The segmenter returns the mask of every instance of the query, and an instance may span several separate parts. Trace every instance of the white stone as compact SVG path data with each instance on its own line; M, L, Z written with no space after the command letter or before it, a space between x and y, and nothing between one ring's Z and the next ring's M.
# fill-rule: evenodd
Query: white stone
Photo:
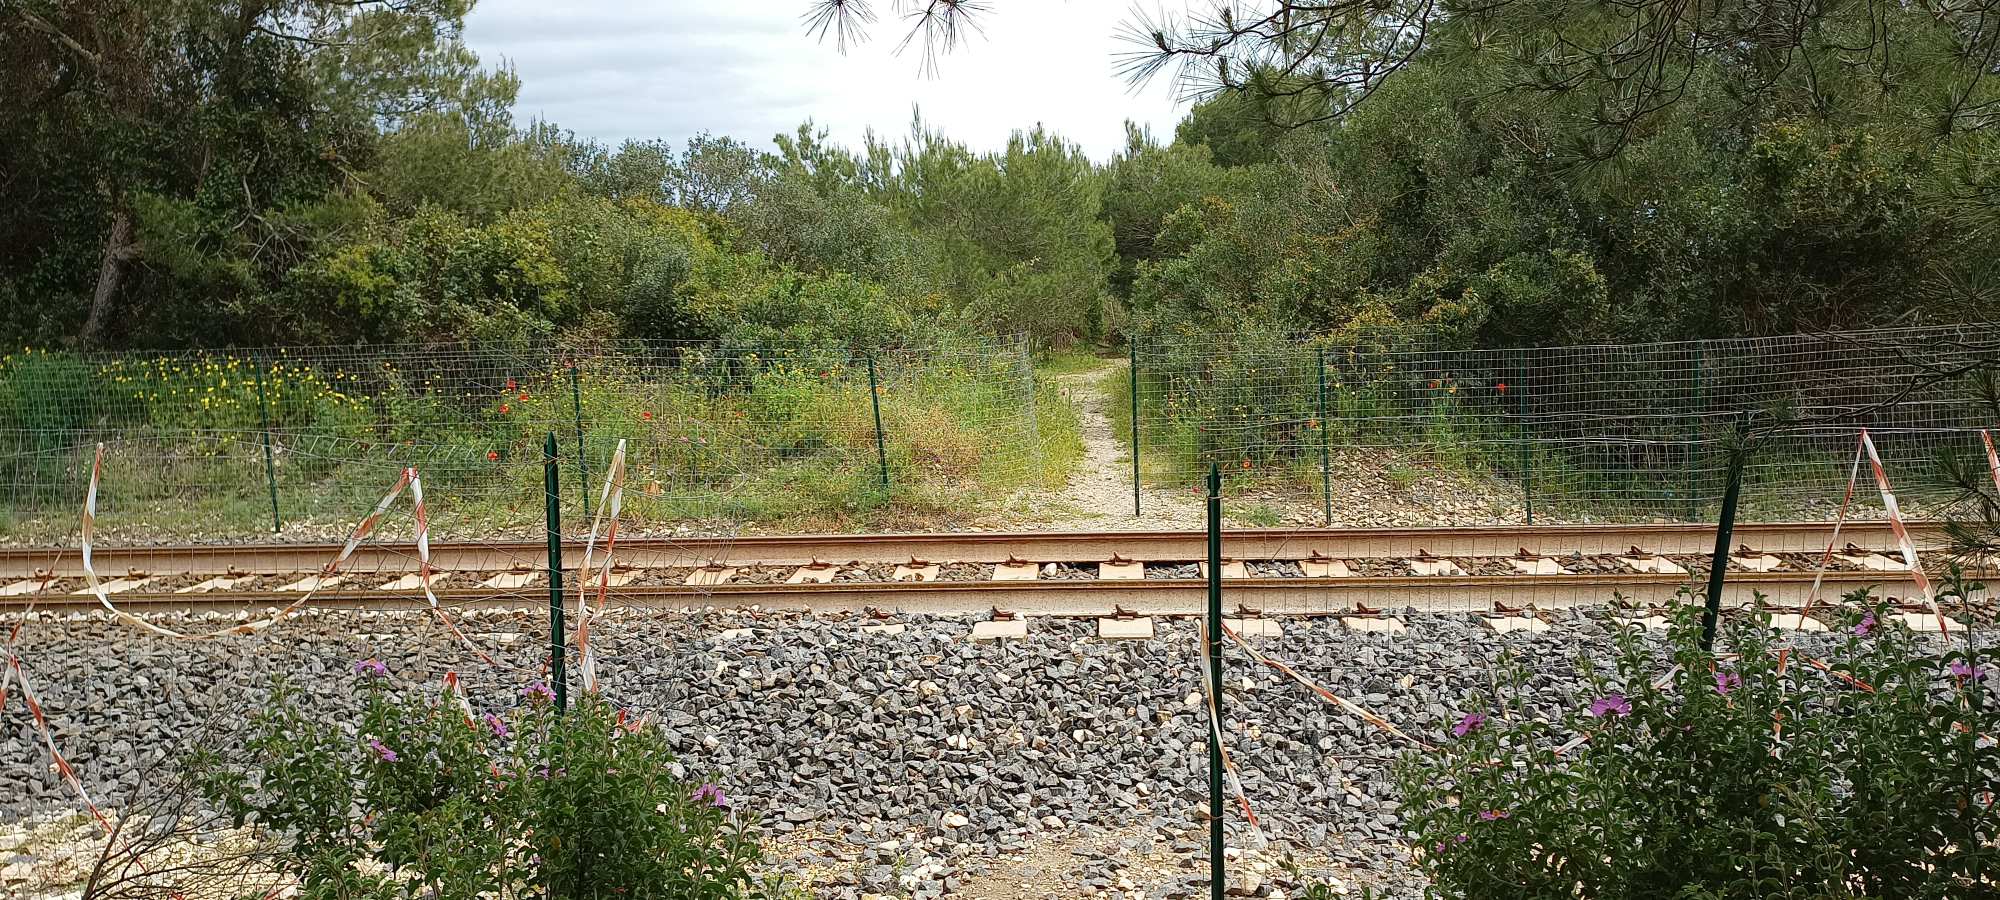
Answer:
M1154 619L1143 616L1131 618L1103 617L1098 619L1098 638L1106 640L1143 640L1152 638L1155 633Z
M1515 569L1523 574L1534 575L1555 575L1570 574L1568 570L1552 559L1541 557L1526 559L1511 557L1507 560Z
M1021 619L1011 620L990 620L975 622L972 629L971 638L976 641L983 640L994 640L1006 638L1024 638L1026 634L1026 621Z
M1770 618L1770 627L1774 629L1810 632L1822 632L1827 630L1825 625L1816 619L1797 614L1773 614Z

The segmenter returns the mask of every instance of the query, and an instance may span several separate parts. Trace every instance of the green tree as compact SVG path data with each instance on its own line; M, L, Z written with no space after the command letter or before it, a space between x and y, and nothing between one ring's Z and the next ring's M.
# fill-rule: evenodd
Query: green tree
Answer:
M509 72L485 73L458 37L470 0L241 0L227 5L175 0L12 0L0 5L0 134L0 168L10 175L0 186L0 281L29 314L10 317L3 327L12 339L52 339L63 333L88 346L120 333L170 341L193 340L222 322L248 338L266 334L261 294L320 242L355 225L355 174L373 161L380 132L450 111L491 121L510 104L516 83Z

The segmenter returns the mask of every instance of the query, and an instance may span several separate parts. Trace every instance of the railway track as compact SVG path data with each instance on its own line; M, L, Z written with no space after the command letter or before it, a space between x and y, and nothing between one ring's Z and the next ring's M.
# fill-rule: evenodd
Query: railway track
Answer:
M773 536L620 540L608 601L629 606L795 609L880 609L959 614L998 610L1041 615L1182 614L1198 611L1205 600L1204 536L1197 532L1151 532ZM1651 525L1360 529L1244 529L1225 533L1224 583L1228 602L1279 614L1331 613L1388 608L1460 610L1604 603L1616 595L1641 604L1663 604L1701 577L1715 538L1711 526L1655 523ZM287 605L315 585L314 604L390 609L424 606L413 547L382 541L362 548L333 576L317 575L340 548L332 544L98 547L94 563L120 606L132 609L252 609ZM439 601L455 606L522 606L546 602L546 543L508 542L434 544L431 557ZM1726 603L1747 603L1758 593L1781 605L1803 602L1832 529L1830 522L1739 525ZM60 609L96 606L82 583L81 558L73 548L0 548L0 604ZM1840 555L1819 589L1827 598L1866 588L1898 597L1912 585L1886 522L1845 525ZM1943 545L1941 525L1916 522L1911 536L1928 559ZM564 554L572 590L583 547L573 540Z

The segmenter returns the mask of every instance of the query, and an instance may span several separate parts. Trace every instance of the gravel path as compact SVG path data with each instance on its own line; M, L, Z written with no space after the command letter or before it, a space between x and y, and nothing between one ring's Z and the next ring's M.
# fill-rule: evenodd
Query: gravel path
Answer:
M1052 377L1079 413L1085 456L1063 490L1033 498L1026 504L1033 512L1009 524L1016 529L1088 530L1197 529L1206 526L1203 495L1192 487L1148 484L1140 491L1141 515L1132 515L1132 467L1128 440L1114 431L1107 408L1110 398L1101 387L1111 374L1126 372L1129 362L1117 359L1096 370ZM1330 455L1333 525L1371 527L1504 524L1520 522L1523 514L1518 487L1437 466L1434 462L1394 450L1335 449ZM1302 485L1264 479L1246 481L1231 474L1223 507L1230 527L1325 525L1324 501L1318 484Z
M903 635L862 633L860 617L622 610L598 625L604 684L622 705L656 714L691 772L711 773L764 820L778 862L825 897L1192 896L1201 870L1206 758L1192 623L1165 620L1151 642L1101 642L1089 620L1035 619L1025 641L972 643L969 620L912 616ZM318 611L266 634L187 644L154 638L96 615L40 616L23 630L22 657L36 674L57 735L96 795L112 805L135 784L134 761L201 743L229 744L204 724L239 722L264 699L273 676L290 677L331 720L352 721L351 660L379 656L403 684L428 689L448 670L463 672L476 707L512 705L521 678L483 668L432 620L418 614ZM1288 853L1349 884L1373 884L1381 896L1417 897L1387 767L1406 748L1267 669L1253 669L1238 656L1230 662L1225 718L1247 794L1265 821L1268 848L1237 832L1238 871L1262 870L1285 893L1274 863ZM1405 636L1358 635L1327 619L1286 619L1286 635L1260 645L1332 690L1433 741L1463 710L1479 708L1504 655L1527 667L1531 710L1552 717L1586 702L1579 667L1604 659L1612 632L1601 610L1556 613L1552 632L1493 635L1465 615L1410 615ZM0 714L0 819L68 809L68 798L46 764L20 703ZM540 615L494 610L462 623L473 640L514 665L536 665ZM36 855L0 846L0 864L31 871Z
M1098 369L1051 377L1078 413L1085 453L1064 489L1037 499L1028 504L1035 510L1032 527L1080 530L1149 530L1190 527L1205 521L1203 498L1186 491L1173 491L1147 485L1140 492L1141 515L1133 516L1132 461L1128 444L1113 431L1107 407L1110 399L1101 386L1112 372L1126 373L1129 364L1121 359Z

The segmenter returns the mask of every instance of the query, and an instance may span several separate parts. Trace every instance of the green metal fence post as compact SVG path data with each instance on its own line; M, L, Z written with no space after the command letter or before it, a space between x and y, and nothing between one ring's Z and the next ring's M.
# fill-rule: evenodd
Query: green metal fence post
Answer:
M574 426L578 458L578 485L583 503L583 514L587 519L591 514L589 483L589 475L586 456L580 390L580 378L577 365L573 360L568 367L572 389Z
M1042 475L1042 448L1038 420L1038 407L1035 377L1032 360L1032 351L1027 339L1023 336L1020 363L1025 386L1025 402L1031 454L1031 479L1038 481Z
M1222 624L1221 525L1221 481L1219 464L1212 462L1208 480L1207 511L1208 599L1206 632L1204 638L1207 644L1209 691L1215 719L1209 735L1210 900L1222 900L1225 890L1224 774L1220 733L1222 725L1223 678L1221 628Z
M550 676L558 710L566 710L566 672L564 624L562 595L563 577L563 556L558 475L559 460L557 438L551 430L546 436L544 449L546 524L548 555L550 630L549 636Z
M1517 413L1520 419L1520 461L1526 525L1534 525L1534 503L1532 433L1527 396L1528 390L1527 368L1525 354L1515 357L1520 363L1518 370L1521 377L1515 388Z
M1326 379L1326 348L1319 348L1317 352L1318 380L1318 414L1323 490L1324 524L1331 528L1331 502L1329 437L1330 423L1328 416L1328 391Z
M1699 345L1695 346L1694 352L1695 385L1693 414L1690 418L1692 430L1689 440L1687 455L1688 466L1687 507L1686 518L1691 522L1699 519L1699 502L1700 480L1696 457L1702 429L1702 414L1705 397L1705 373L1704 358Z
M1737 426L1736 439L1730 450L1728 475L1711 563L1702 624L1701 646L1704 651L1711 651L1719 617L1721 595L1723 591L1738 503L1748 449L1749 422L1747 415Z
M1138 337L1134 333L1129 342L1130 364L1128 369L1130 397L1130 438L1132 465L1133 514L1136 519L1141 513L1140 435L1139 422L1139 370Z
M878 460L880 471L880 483L885 490L890 487L889 472L886 459L886 446L882 423L880 408L878 379L874 355L870 353L866 358L868 372L876 438L878 447Z
M279 533L282 527L280 516L271 431L271 421L264 375L261 361L252 367L255 374L260 407L260 416L262 428L262 446L267 475L267 486L269 494L273 533Z

